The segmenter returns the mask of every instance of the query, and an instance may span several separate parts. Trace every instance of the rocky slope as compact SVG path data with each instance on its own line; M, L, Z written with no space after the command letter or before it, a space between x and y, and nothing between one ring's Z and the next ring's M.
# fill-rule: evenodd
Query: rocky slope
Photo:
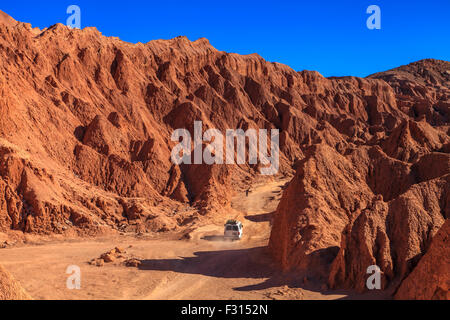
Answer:
M395 296L396 299L415 299L438 300L450 300L450 220L447 219L445 223L433 239L429 249L420 261L415 269L411 273L402 283Z
M330 288L349 288L366 291L367 267L378 264L382 272L382 287L394 290L414 268L428 250L433 237L450 216L450 166L449 141L450 63L436 60L424 60L383 73L373 75L368 79L384 79L394 91L397 110L403 113L391 130L385 125L377 127L375 137L362 143L345 146L342 150L322 145L313 146L305 154L305 159L297 163L297 172L285 193L277 210L270 243L270 247L275 257L285 269L294 269L327 280ZM409 297L423 298L428 296L411 290ZM435 261L437 270L445 270L444 261ZM396 297L407 298L406 294L400 294ZM441 233L449 233L445 227Z
M42 234L97 234L114 231L159 232L184 228L203 216L228 213L232 192L259 176L260 165L173 165L171 161L172 131L186 127L192 134L194 121L202 121L204 129L280 129L280 174L294 176L276 212L269 248L283 268L302 270L329 280L330 286L363 289L366 264L379 264L388 282L399 282L410 273L427 249L432 237L449 217L449 152L450 62L425 60L363 79L354 77L326 78L313 71L296 72L285 65L267 62L256 54L245 56L217 51L205 38L192 42L184 37L133 44L102 36L95 28L71 29L59 24L40 30L0 13L0 232L12 230Z
M134 229L153 231L173 229L203 215L226 209L233 189L258 173L258 166L239 166L173 165L170 160L170 152L174 144L170 139L174 129L183 128L192 129L194 120L203 120L204 129L280 128L281 173L290 174L293 162L303 158L302 148L321 142L343 151L348 144L360 144L376 138L378 126L392 129L405 115L397 110L394 92L384 81L353 78L327 80L316 72L296 72L286 66L267 62L257 55L242 56L216 51L205 38L192 42L183 37L135 45L103 36L95 29L73 30L58 24L43 30L32 29L31 25L4 18L0 26L0 87L2 115L0 119L0 173L1 177L0 228L42 233L97 233L112 229L127 229L131 224Z
M375 79L382 79L389 83L394 90L398 101L398 107L410 117L416 120L424 119L431 124L435 126L448 125L449 122L448 115L450 96L450 62L430 59L417 62L388 71L375 74L368 77Z
M31 298L15 279L0 265L0 300L31 300Z

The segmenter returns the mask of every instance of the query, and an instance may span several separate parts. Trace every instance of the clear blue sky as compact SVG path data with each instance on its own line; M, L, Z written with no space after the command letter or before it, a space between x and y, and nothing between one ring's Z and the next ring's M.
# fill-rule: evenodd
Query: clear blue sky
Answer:
M67 19L66 9L71 3L80 6L82 15L82 27L95 26L105 35L118 37L129 42L146 42L156 39L169 39L183 34L193 41L204 36L219 50L243 54L258 53L267 60L286 64L297 70L316 70L326 76L341 76L345 75L366 76L375 72L382 71L425 58L450 60L450 0L368 0L325 0L267 1L263 0L193 1L148 0L144 1L86 1L82 0L64 1L29 0L10 1L0 3L0 9L18 20L43 28L58 22L65 23ZM375 4L381 8L382 30L369 30L366 26L366 21L369 16L366 12L367 6Z

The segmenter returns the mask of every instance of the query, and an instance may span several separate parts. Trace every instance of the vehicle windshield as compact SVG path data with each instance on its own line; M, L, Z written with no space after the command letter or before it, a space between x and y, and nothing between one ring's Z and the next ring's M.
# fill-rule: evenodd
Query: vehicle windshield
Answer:
M226 228L227 231L239 231L239 227L235 225L231 226L233 225L227 225Z

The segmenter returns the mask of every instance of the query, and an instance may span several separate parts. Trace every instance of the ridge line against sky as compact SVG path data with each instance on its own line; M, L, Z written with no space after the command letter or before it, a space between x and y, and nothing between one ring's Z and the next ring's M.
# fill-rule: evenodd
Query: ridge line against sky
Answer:
M167 4L156 1L88 1L34 1L24 0L19 3L15 2L2 3L0 9L18 21L30 23L35 27L44 28L57 23L65 23L69 16L66 12L68 6L75 4L81 8L81 27L95 26L104 36L116 36L122 40L134 43L185 36L192 41L204 37L218 50L243 54L257 53L268 61L286 64L295 70L315 70L326 76L356 76L363 77L426 58L450 60L450 0L409 1L367 0L356 1L348 0L337 1L325 0L313 2L307 1L228 1L224 3L205 1L173 1ZM368 30L366 23L370 15L366 12L368 7L374 4L381 8L381 30Z

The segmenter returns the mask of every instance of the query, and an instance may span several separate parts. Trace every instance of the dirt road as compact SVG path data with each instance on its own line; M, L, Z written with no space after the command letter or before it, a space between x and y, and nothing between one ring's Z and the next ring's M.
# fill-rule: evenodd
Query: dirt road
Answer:
M234 213L230 213L230 217L220 217L208 224L202 225L190 234L190 240L158 239L138 239L130 237L120 237L88 241L62 242L31 246L16 247L0 250L0 261L20 282L34 299L191 299L195 300L214 299L332 299L344 297L343 294L324 294L314 285L305 286L302 279L280 274L273 266L266 249L270 233L272 212L276 209L285 181L276 181L253 187L247 198L245 192L236 196L233 200ZM113 263L100 267L89 265L90 260L115 247L119 246L126 249L129 255L139 258L142 262L138 268L131 268L119 263ZM244 236L241 242L228 242L223 239L223 223L228 218L237 218L244 223ZM81 290L69 290L66 286L67 275L65 271L69 265L79 266L81 270Z

